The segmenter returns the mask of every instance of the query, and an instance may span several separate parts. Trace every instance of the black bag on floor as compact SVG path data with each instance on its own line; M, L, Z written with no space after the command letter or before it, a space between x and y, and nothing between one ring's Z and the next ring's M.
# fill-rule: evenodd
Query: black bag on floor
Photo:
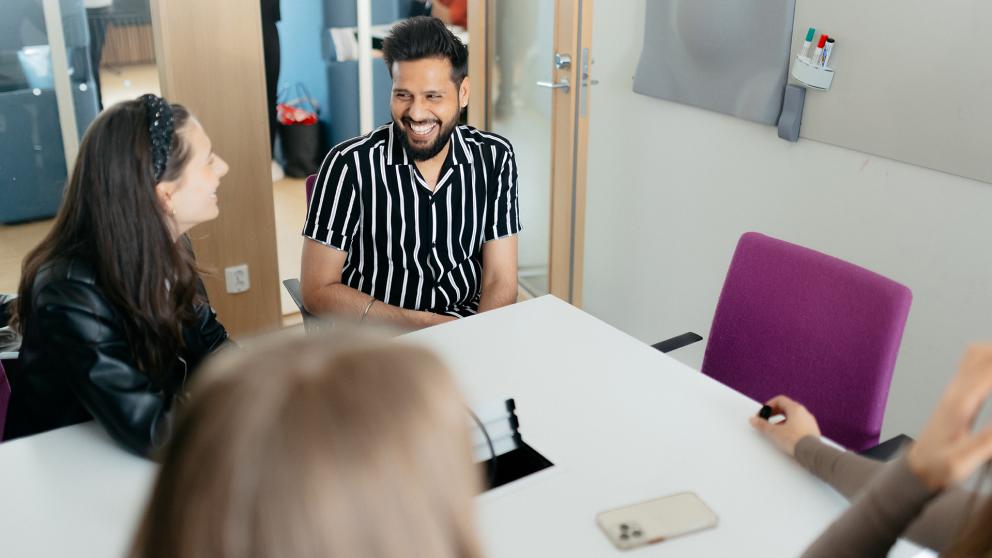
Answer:
M317 105L303 84L298 82L295 87L296 93L294 97L277 104L280 140L285 161L284 170L287 176L301 178L317 173L320 142L320 131ZM285 89L281 97L287 97Z
M296 178L302 178L318 172L317 158L319 153L319 123L313 124L280 124L280 137L285 160L284 171L286 175Z

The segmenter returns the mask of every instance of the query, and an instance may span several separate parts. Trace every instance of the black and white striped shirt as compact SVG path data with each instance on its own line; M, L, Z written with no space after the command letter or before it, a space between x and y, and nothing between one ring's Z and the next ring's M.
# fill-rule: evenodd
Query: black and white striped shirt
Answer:
M521 229L517 204L517 170L511 144L504 138L463 125L456 126L434 193L429 189L390 122L365 136L345 141L331 149L320 167L302 235L328 246L348 252L341 282L388 304L404 308L460 316L475 314L478 308L482 274L482 247L485 242L513 235Z

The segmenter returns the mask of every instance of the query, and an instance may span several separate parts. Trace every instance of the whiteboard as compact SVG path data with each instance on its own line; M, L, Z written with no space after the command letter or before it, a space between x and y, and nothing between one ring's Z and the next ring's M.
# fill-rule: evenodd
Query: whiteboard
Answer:
M770 125L776 124L781 110L789 59L788 53L793 25L794 0L645 0L644 42L633 85L635 93L696 106Z
M992 25L992 0L796 0L792 56L801 48L808 26L837 39L829 65L836 70L830 92L807 91L800 136L958 175L992 183L992 47L987 39Z

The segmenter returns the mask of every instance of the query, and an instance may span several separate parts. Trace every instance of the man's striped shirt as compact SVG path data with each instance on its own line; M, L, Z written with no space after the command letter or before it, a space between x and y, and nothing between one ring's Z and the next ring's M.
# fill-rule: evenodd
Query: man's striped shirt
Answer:
M477 313L482 277L482 246L486 242L515 234L521 229L517 204L517 170L511 144L504 138L463 125L455 126L434 193L430 190L405 148L391 122L364 136L345 141L331 149L320 167L302 235L347 254L341 282L388 304L404 308L460 316Z

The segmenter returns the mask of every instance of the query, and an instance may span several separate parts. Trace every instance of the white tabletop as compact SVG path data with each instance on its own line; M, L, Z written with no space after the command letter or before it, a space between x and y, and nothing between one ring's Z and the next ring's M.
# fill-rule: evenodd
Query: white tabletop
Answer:
M617 506L687 490L696 492L720 517L717 528L636 551L638 556L796 556L845 506L843 499L751 431L745 419L757 410L756 403L555 298L548 296L412 334L405 338L435 348L450 363L471 402L486 403L504 397L515 397L523 438L557 466L479 497L480 527L489 557L561 556L582 557L620 556L594 524L595 513ZM113 557L124 552L154 474L154 465L119 450L94 424L86 424L0 445L0 543L3 556ZM892 555L908 555L915 551L906 545Z

